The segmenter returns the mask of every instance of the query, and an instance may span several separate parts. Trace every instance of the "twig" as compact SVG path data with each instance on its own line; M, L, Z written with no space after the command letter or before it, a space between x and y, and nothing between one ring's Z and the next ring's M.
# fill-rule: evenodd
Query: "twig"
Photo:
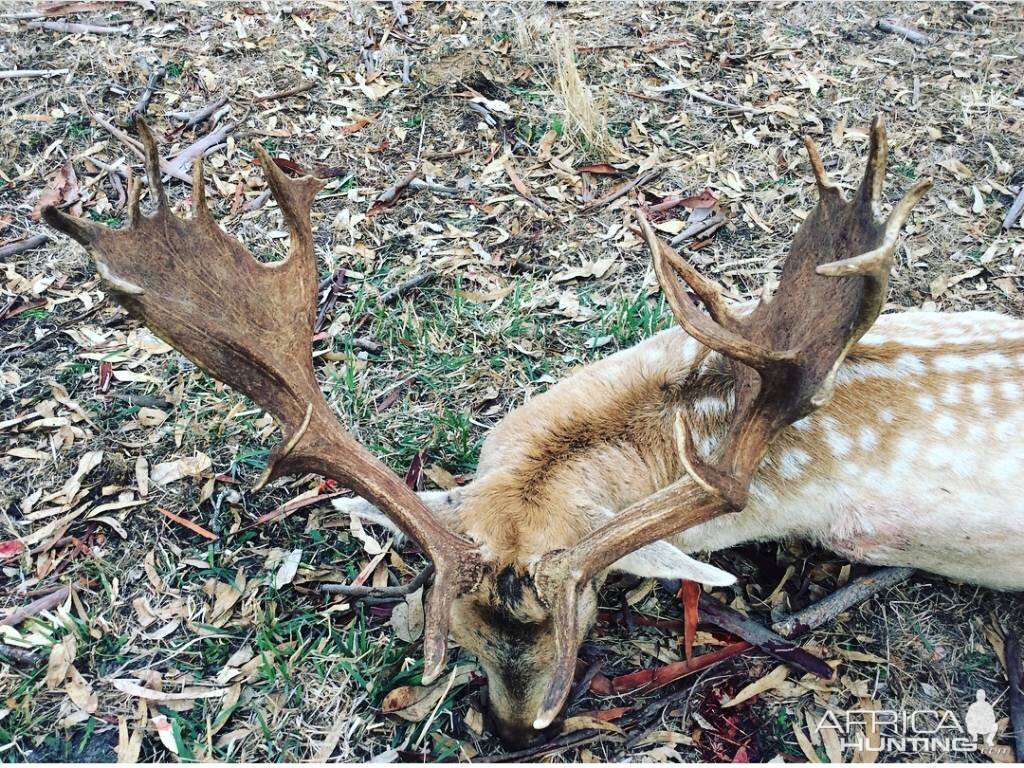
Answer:
M173 112L169 113L169 117L184 121L184 128L191 127L204 121L227 103L228 99L227 95L223 95L214 101L191 112Z
M608 204L628 193L628 192L637 187L648 183L659 176L662 172L662 168L656 168L632 180L622 183L601 197L584 205L582 211L589 211Z
M711 216L706 219L692 224L684 230L670 239L670 244L674 247L688 239L705 233L710 234L712 230L716 230L725 224L725 215L719 213Z
M708 595L701 595L699 605L699 614L706 621L730 632L780 660L825 679L832 679L833 670L824 661L735 610L725 605Z
M26 619L44 611L53 609L60 605L71 593L71 587L66 585L48 595L39 598L25 606L17 609L0 621L0 626L16 626Z
M136 104L127 114L124 119L124 125L131 125L137 116L144 115L148 107L150 101L156 90L158 84L164 77L166 73L166 67L162 64L158 62L150 69L148 80L144 90Z
M263 102L286 98L300 94L310 90L314 87L315 81L305 81L294 87L280 91L255 97L254 102Z
M241 206L240 210L242 213L246 213L258 210L263 207L270 198L271 192L269 188L268 188L256 198L248 201Z
M810 631L833 619L838 615L884 589L903 582L913 574L914 569L902 567L890 567L877 570L872 573L854 580L820 601L774 624L772 628L780 635L786 638L792 638Z
M4 246L0 247L0 259L4 259L10 256L39 247L47 243L49 239L44 233L26 238Z
M404 29L408 24L408 17L402 2L402 0L392 0L391 3L396 23L398 27Z
M32 21L26 25L30 28L45 29L60 32L82 34L127 34L131 28L129 24L115 27L59 21Z
M432 270L427 270L420 273L400 284L384 292L379 299L379 303L386 305L400 298L409 292L431 281L436 277L436 273Z
M50 70L4 70L0 71L0 79L5 79L51 77L67 74L69 69L52 69Z
M419 175L422 163L418 162L415 166L409 173L402 177L389 187L379 194L370 207L367 215L371 216L391 206L398 198L401 194L412 182Z
M192 521L178 515L160 506L155 506L156 510L178 524L211 541L217 541L220 537L206 529L206 528Z
M47 92L50 89L44 88L39 88L25 93L4 105L5 108L12 110L17 108L33 100L39 96Z
M177 172L187 176L193 160L198 157L205 154L207 150L223 142L226 136L236 127L236 123L230 121L195 142L167 161L168 167L165 172L175 176Z
M1024 210L1024 184L1022 186L1004 219L1000 227L1004 230L1010 230L1015 224Z
M41 657L30 650L16 647L4 643L0 643L0 656L5 656L19 666L24 667L31 667L36 665L41 661Z
M1017 634L1011 631L1007 633L1005 645L1005 656L1009 686L1009 700L1010 722L1014 747L1015 758L1018 763L1024 762L1024 685L1020 643Z
M692 88L686 88L687 93L693 98L697 100L711 105L718 106L734 111L748 113L755 115L763 115L770 114L769 110L760 109L756 108L733 104L717 99Z
M434 568L432 564L428 564L410 581L403 585L379 588L342 584L321 584L321 591L326 594L339 595L355 598L398 598L412 593L424 585L434 573Z
M460 196L465 193L456 187L442 185L437 183L418 179L413 179L408 186L415 191L426 190L440 195L451 196Z
M877 28L884 32L900 36L917 45L927 45L930 41L926 35L914 29L908 27L902 26L888 20L880 19L877 23Z

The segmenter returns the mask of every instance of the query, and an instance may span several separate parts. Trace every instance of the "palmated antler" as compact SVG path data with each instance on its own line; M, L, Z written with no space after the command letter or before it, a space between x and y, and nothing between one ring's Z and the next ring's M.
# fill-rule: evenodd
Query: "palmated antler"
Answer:
M546 556L537 567L536 582L553 615L556 637L555 673L534 727L546 727L559 712L572 682L577 644L576 607L580 586L630 552L746 505L749 486L770 445L782 430L830 401L837 370L854 344L874 322L883 306L897 238L910 213L932 183L921 179L894 208L885 223L877 220L888 151L882 119L873 120L867 169L856 195L848 202L826 175L814 142L804 139L819 190L819 202L795 235L774 298L761 300L750 314L740 316L730 311L715 286L660 240L641 212L636 213L652 253L659 282L678 322L691 336L729 359L734 377L735 404L727 432L714 457L698 457L684 412L677 417L682 463L687 474L682 479L630 507L569 550ZM709 311L707 316L693 303L679 278L695 293Z
M311 349L318 286L310 214L311 204L324 183L311 177L289 179L259 145L255 146L271 190L290 232L290 253L283 262L262 263L217 224L207 210L201 157L193 165L192 218L180 219L172 213L160 178L157 144L141 119L136 125L143 143L150 189L158 204L151 217L140 214L140 184L136 178L129 191L129 225L120 231L65 215L51 205L42 210L47 223L87 246L114 299L158 334L214 377L251 398L281 423L284 438L272 453L260 485L280 475L312 472L336 479L380 508L433 559L435 579L427 600L424 640L425 680L432 680L444 667L450 606L455 597L479 579L479 559L475 546L448 530L401 480L342 427L324 399L313 371Z

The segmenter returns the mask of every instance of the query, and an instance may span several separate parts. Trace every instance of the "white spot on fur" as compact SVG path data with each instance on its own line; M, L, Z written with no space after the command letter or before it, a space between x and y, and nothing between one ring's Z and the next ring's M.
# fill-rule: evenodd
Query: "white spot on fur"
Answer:
M999 384L999 389L1002 396L1007 399L1015 399L1021 396L1021 387L1016 382L1010 381L1004 381Z
M1016 425L1008 421L1001 421L996 427L994 431L995 437L1001 440L1006 440L1014 436L1017 431Z
M813 424L811 416L807 416L793 423L793 428L803 432L809 431L813 426Z
M943 393L942 398L943 403L950 405L957 404L960 402L961 396L961 386L956 382L949 382L946 386Z
M985 439L987 432L980 424L972 424L968 427L967 434L969 439L976 442L980 442Z
M929 411L933 410L935 405L935 401L933 397L929 395L922 395L917 398L917 403L922 410Z
M947 413L944 413L935 418L934 425L935 428L940 434L948 436L953 434L957 427L957 420Z
M991 389L989 385L983 382L976 382L971 385L971 394L975 403L980 404L987 402L989 400Z
M852 441L847 436L836 430L830 430L825 433L826 441L834 454L839 457L844 456L848 454L852 445Z
M810 459L809 453L799 448L794 447L784 451L780 457L778 465L780 474L786 479L794 479L800 476L803 470L803 465L807 463Z
M894 414L888 409L884 409L878 413L882 421L888 424L892 423L894 419Z
M869 427L863 427L860 432L859 437L859 443L860 447L866 450L872 449L878 444L878 435L876 431Z

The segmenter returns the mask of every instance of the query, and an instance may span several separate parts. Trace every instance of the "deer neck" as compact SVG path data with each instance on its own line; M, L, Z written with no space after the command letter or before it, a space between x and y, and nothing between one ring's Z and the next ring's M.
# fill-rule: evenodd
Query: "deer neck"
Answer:
M481 456L477 479L466 490L461 511L462 526L484 549L486 556L505 562L531 562L547 551L569 547L616 513L680 478L683 471L678 456L675 429L676 414L683 409L690 413L698 446L708 449L724 431L731 406L731 380L726 365L675 327L583 369L511 413L489 436Z

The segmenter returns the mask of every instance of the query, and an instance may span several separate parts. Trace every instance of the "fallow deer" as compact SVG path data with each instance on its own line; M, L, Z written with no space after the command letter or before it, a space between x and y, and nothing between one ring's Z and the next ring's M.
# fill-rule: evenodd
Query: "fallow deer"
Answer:
M499 733L509 742L526 742L557 719L571 686L577 649L595 620L598 593L610 569L724 585L734 577L684 553L721 549L748 540L803 536L858 562L904 565L1001 589L1024 588L1024 566L1015 542L1024 522L1022 510L1024 323L996 314L881 313L899 231L931 182L922 179L881 222L877 220L888 149L881 119L874 120L864 179L849 202L827 177L813 141L805 140L820 200L796 233L775 295L749 307L729 307L715 286L657 238L641 212L637 214L662 288L680 326L581 370L506 416L485 441L476 478L464 488L418 496L339 425L316 384L310 352L317 284L309 210L320 183L312 178L288 179L257 145L265 175L291 234L290 256L283 263L261 264L212 220L205 204L201 159L195 162L192 218L173 216L160 182L157 148L146 126L139 124L156 212L141 216L138 181L131 186L129 227L116 231L45 208L46 221L88 247L115 300L210 374L250 397L281 422L283 435L263 478L310 471L337 479L367 500L345 508L368 516L377 508L432 559L436 573L426 601L423 680L430 682L444 669L449 623L455 640L479 658L489 678L489 700ZM700 312L679 277L708 310Z

